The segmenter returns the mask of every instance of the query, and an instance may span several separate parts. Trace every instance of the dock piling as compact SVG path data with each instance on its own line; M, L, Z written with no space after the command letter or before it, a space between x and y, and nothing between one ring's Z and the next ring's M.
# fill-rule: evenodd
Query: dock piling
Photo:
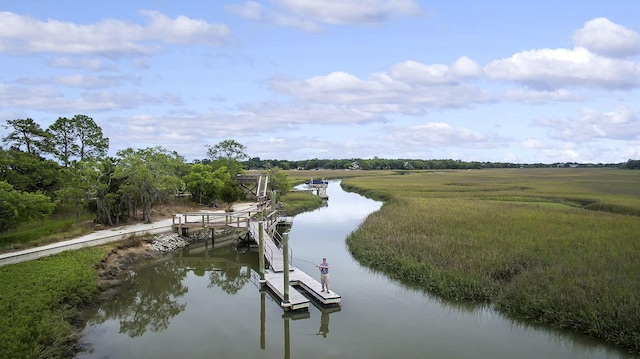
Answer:
M289 271L288 248L288 241L289 233L288 231L283 234L283 249L284 257L283 255L284 277L283 275L284 281L284 299L282 305L285 309L290 306L289 297Z
M259 267L260 279L260 283L262 286L266 282L265 277L265 269L264 246L264 234L263 236L264 230L263 231L264 226L263 221L258 222L258 233L259 241L258 239L259 251L260 255L259 256Z

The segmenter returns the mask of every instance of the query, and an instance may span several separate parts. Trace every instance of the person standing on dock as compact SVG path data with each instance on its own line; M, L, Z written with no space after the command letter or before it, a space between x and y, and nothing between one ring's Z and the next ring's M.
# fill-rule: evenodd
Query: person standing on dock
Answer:
M321 264L316 266L320 269L321 277L322 292L324 292L326 287L326 292L329 293L329 265L326 260L326 258L323 258L323 260Z

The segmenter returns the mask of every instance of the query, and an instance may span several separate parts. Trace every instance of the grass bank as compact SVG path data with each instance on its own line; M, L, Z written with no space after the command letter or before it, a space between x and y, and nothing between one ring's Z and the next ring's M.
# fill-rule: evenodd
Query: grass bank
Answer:
M640 276L640 185L640 171L601 169L512 169L500 170L429 172L345 179L343 187L386 201L381 210L369 216L347 240L350 251L363 264L374 266L393 277L414 282L429 291L450 298L489 302L500 311L509 315L576 331L640 352L640 286L637 281Z
M72 324L78 320L78 308L91 301L99 290L96 271L93 266L107 256L109 249L105 247L96 247L73 251L64 252L58 255L16 264L0 266L0 345L0 358L60 358L73 356L77 333Z
M78 237L94 231L86 222L90 221L92 216L84 214L81 219L81 223L77 225L75 217L62 219L50 218L25 224L14 230L0 235L0 251L5 250L17 250L54 243Z
M281 196L279 200L284 206L284 211L287 216L293 216L300 213L313 210L318 208L323 205L323 201L320 197L310 193L300 192L290 192Z

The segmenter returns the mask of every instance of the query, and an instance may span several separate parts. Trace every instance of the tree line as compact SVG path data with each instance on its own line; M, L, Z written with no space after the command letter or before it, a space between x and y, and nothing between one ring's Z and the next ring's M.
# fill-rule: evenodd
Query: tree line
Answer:
M426 170L461 169L508 168L538 168L561 167L591 167L638 168L640 161L629 160L626 165L622 163L590 164L570 162L546 163L534 163L530 164L524 163L465 161L449 159L432 159L428 160L418 159L385 159L381 158L365 159L358 158L346 159L315 159L295 161L279 160L263 160L258 157L254 157L243 162L244 167L248 169L266 169L276 167L286 170L314 170L318 169L331 170Z
M25 222L43 218L55 212L74 213L78 222L80 214L89 211L95 215L94 222L110 226L135 218L140 218L146 222L152 222L152 206L179 195L189 194L199 203L207 205L230 204L246 195L236 182L236 176L244 170L241 161L247 158L245 146L233 140L226 140L214 145L207 145L207 160L189 164L177 153L159 146L140 149L129 148L118 151L115 156L108 156L109 140L92 118L85 115L77 115L70 119L61 117L45 130L31 118L6 121L5 127L10 133L2 139L3 147L0 151L0 233L4 233ZM287 190L288 181L278 169L273 169L270 184L273 190Z

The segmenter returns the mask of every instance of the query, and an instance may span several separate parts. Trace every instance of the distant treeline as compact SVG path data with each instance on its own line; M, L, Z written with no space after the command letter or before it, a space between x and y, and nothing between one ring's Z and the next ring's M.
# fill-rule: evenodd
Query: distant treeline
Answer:
M633 160L629 159L626 164L625 167L625 168L630 169L640 169L640 160Z
M458 160L446 159L439 160L433 159L429 160L411 159L383 159L379 158L367 159L314 159L297 161L279 160L262 160L257 156L241 163L246 170L258 170L276 167L286 170L296 169L307 170L323 169L328 170L416 170L461 169L504 168L538 168L561 167L598 167L640 169L640 160L630 160L626 163L592 164L584 164L571 162L522 164L518 163L496 162L470 162Z

